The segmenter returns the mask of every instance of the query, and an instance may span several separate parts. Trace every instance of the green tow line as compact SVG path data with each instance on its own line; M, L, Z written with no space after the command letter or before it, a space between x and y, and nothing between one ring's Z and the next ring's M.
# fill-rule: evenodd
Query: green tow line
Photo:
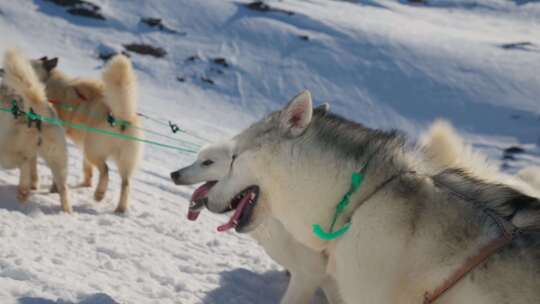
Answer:
M90 132L98 133L106 135L113 137L127 140L136 141L164 148L173 149L185 153L197 153L197 151L190 149L179 147L169 145L153 141L148 140L133 136L125 134L90 127L86 125L82 124L74 124L66 122L53 118L46 117L30 112L28 113L23 111L18 108L16 101L12 102L12 108L7 109L5 108L0 108L0 112L12 113L16 118L21 115L25 115L29 120L34 121L40 121L59 126L82 130Z
M350 221L342 227L334 232L334 227L337 221L338 217L342 214L344 210L348 205L350 201L350 197L357 191L362 183L364 176L358 172L353 172L351 179L351 185L349 190L343 197L336 207L336 210L329 230L327 233L319 224L315 224L312 226L313 232L317 237L323 240L333 240L340 237L348 231L351 225Z

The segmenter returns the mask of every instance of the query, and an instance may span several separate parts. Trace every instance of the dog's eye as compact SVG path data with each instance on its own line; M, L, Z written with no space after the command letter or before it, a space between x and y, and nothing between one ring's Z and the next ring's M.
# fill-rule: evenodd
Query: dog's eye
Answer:
M205 166L209 166L213 164L214 162L211 160L204 160L206 161L202 162L202 165Z

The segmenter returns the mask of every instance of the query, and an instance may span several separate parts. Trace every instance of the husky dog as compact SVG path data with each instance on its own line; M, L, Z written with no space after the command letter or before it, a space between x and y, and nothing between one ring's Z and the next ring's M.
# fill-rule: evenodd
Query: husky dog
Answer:
M22 111L26 113L33 113L51 119L58 119L58 115L52 105L48 103L44 86L34 71L30 62L16 50L8 50L4 57L4 69L5 73L0 89L0 103L4 109L9 108L14 109L13 113L0 112L0 166L7 169L20 168L20 179L17 198L20 202L24 202L28 199L31 189L37 189L37 173L35 168L38 154L44 159L52 172L55 186L59 193L63 212L72 212L68 197L68 190L66 185L67 173L67 161L68 157L65 136L63 128L57 125L37 120L33 121L23 113L18 113L13 103Z
M408 145L404 137L397 132L373 130L330 113L313 111L310 93L306 91L295 97L285 108L270 115L234 137L235 157L228 175L215 183L207 193L207 208L216 214L234 211L229 227L239 232L253 231L269 217L276 218L295 239L311 249L329 254L327 272L336 279L341 295L346 303L433 303L432 296L451 278L488 250L487 246L502 239L501 235L511 236L511 243L490 255L484 263L467 272L465 277L435 301L448 304L469 303L487 304L518 303L540 303L540 201L505 185L494 183L477 178L465 171L453 168L437 169L417 147ZM352 173L362 173L364 180L360 188L349 196L349 202L335 223L336 227L350 227L343 235L333 240L321 239L312 232L314 224L330 227L337 205L351 187Z
M265 250L270 257L289 271L291 275L290 282L286 292L281 301L282 304L310 303L317 288L321 286L330 304L336 304L341 302L335 283L326 273L327 257L323 254L310 249L293 239L280 222L270 216L263 224L249 233ZM232 142L224 142L210 145L202 149L199 153L197 159L194 163L171 174L172 180L178 185L189 185L203 182L207 182L196 190L192 199L192 203L198 203L198 196L204 196L205 191L214 183L227 176L234 158ZM199 208L191 206L188 215L189 220L197 219Z
M45 58L35 62L34 66L39 75L45 80L47 96L54 105L62 120L66 122L66 134L83 150L84 158L83 168L84 180L81 186L90 188L92 184L93 166L99 170L99 179L94 196L96 201L102 201L108 188L109 174L107 160L111 159L116 163L121 179L121 193L116 212L121 213L125 212L128 206L130 187L130 181L139 162L142 152L142 146L139 142L112 137L108 135L95 132L91 132L78 128L71 128L70 125L82 125L107 132L119 133L131 137L143 137L139 127L141 123L136 112L137 106L137 80L130 60L122 55L116 55L110 62L103 73L102 80L86 79L73 79L67 76L57 68L58 58L49 59Z

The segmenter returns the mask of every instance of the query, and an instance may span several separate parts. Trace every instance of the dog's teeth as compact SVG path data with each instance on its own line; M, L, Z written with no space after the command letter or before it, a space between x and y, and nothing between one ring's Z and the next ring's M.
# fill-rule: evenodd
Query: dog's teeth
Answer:
M256 194L252 192L250 196L250 199L253 200L254 200L256 195L254 195Z

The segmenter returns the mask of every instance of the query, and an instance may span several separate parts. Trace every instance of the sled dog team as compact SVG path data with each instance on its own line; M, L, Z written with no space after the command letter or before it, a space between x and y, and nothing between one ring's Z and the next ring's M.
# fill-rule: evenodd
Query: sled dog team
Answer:
M131 62L125 56L119 55L111 59L104 71L101 79L71 78L58 68L58 59L44 57L37 60L28 60L17 50L12 49L5 52L3 66L3 78L0 88L0 107L12 110L0 112L0 168L19 169L20 179L17 191L17 197L20 202L26 202L31 191L38 188L37 158L41 157L52 172L54 183L50 191L59 193L63 212L72 212L66 183L68 167L66 137L70 138L81 150L84 156L82 187L91 187L94 168L98 171L99 177L94 196L96 201L102 201L108 188L109 176L108 161L115 163L121 178L121 193L116 212L123 213L128 207L131 178L141 157L142 147L138 142L109 137L105 134L89 132L78 127L82 125L91 128L133 136L141 137L140 123L137 113L137 81ZM44 121L32 118L28 113L36 114L51 121ZM121 123L115 124L110 123L110 117Z
M171 174L173 181L179 185L203 184L193 193L187 218L194 221L204 209L217 213L231 213L230 219L217 229L248 233L262 245L270 257L290 271L291 279L281 304L309 303L318 287L322 289L330 303L412 303L461 304L540 303L540 172L533 168L526 168L516 176L505 175L465 144L448 123L435 122L418 144L411 144L402 134L371 129L331 113L327 104L313 108L310 92L305 91L292 99L284 108L269 115L227 141L210 145L201 150L194 163ZM58 58L27 59L14 49L4 55L4 73L0 88L1 108L10 108L11 112L0 112L0 167L20 170L17 198L23 203L38 186L37 159L41 157L52 171L54 184L50 191L59 193L62 209L71 213L67 184L67 136L82 150L84 157L82 187L91 187L94 166L100 174L93 198L99 202L105 197L109 178L108 161L115 162L122 180L120 199L116 211L125 212L128 206L131 178L141 157L142 146L137 142L113 138L74 127L80 125L138 137L142 136L137 115L137 82L130 60L121 55L114 57L106 67L101 79L70 78L58 69ZM362 176L355 191L351 191L351 176ZM316 225L326 230L324 236L313 232ZM348 203L336 210L337 204L345 198ZM49 120L31 119L36 114ZM110 124L109 117L123 123ZM337 229L343 229L343 234L332 234Z

